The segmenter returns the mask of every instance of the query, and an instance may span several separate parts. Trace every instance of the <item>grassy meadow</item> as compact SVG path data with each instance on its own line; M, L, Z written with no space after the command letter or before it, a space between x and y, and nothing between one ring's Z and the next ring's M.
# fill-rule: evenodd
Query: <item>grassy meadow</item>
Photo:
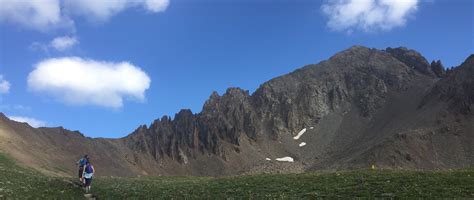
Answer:
M93 180L92 193L99 199L235 199L304 199L357 197L366 198L381 198L385 199L400 198L474 198L474 168L464 170L442 171L437 172L429 171L404 171L370 170L331 172L320 172L296 174L268 174L237 176L217 178L211 177L150 177L128 178L99 177ZM0 154L0 199L85 199L83 190L78 186L76 178L48 177L33 170L16 165L10 158Z

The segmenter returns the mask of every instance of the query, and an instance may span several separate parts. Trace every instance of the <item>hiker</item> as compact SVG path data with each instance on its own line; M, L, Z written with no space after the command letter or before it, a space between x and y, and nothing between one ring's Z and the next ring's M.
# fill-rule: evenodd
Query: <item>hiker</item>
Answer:
M83 171L84 166L88 163L88 160L89 158L87 154L86 155L85 154L82 158L75 163L78 165L79 165L78 176L79 176L79 180L81 183L82 185L83 181L83 173L84 169Z
M92 164L91 165L89 158L88 161L84 167L83 168L83 178L84 180L83 185L85 189L86 193L89 193L90 191L93 174L95 173L95 170Z

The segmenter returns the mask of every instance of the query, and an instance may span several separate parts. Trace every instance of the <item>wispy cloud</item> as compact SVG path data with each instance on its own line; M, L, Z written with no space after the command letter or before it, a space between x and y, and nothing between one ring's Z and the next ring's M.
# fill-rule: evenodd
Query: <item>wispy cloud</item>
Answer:
M4 79L2 74L1 76L0 74L0 96L1 94L5 94L9 93L11 84L10 83L10 82Z
M41 127L42 127L46 126L46 122L33 118L20 116L8 116L8 118L14 121L20 122L27 123L31 126L36 128Z
M60 52L66 51L71 49L75 46L79 44L79 39L75 36L58 36L60 37L53 38L50 42L46 43L40 42L33 42L29 47L30 50L43 52L49 55L52 49Z
M169 4L169 0L0 0L0 22L5 22L17 24L29 28L42 31L48 31L52 29L63 28L74 29L74 22L73 18L79 16L84 17L92 21L102 22L106 21L114 15L126 9L134 7L141 7L148 11L153 13L162 12L166 10Z
M68 0L64 2L65 8L65 12L74 15L79 16L83 16L90 20L99 22L108 20L111 17L124 10L128 8L136 7L140 7L144 8L148 11L153 13L162 12L166 10L169 4L169 0L105 0L101 1L93 0Z
M118 108L122 107L124 99L127 97L141 101L145 100L145 92L149 87L151 81L147 74L138 67L128 62L109 62L78 58L79 57L63 57L61 58L53 58L44 60L36 64L35 69L28 75L28 86L31 90L51 95L59 100L68 104L77 105L95 105L107 107Z
M145 3L145 5L146 9L152 12L162 12L166 10L169 4L169 1L167 0L146 0Z
M337 31L346 31L351 32L357 30L361 30L366 32L379 31L379 30L386 31L390 30L396 27L405 26L408 16L416 11L418 7L419 0L330 0L323 4L321 8L323 12L329 19L327 23L328 27Z
M17 104L0 104L0 112L8 111L25 112L29 112L33 109L31 107L23 105Z
M61 37L57 37L53 39L50 43L50 46L54 48L59 51L63 51L70 48L79 43L76 37L63 36Z

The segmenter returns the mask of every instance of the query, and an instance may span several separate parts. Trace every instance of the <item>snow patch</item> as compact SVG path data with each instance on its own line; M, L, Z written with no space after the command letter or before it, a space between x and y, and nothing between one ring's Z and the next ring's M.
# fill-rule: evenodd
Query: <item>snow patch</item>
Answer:
M266 158L267 161L271 161L271 159L270 158Z
M301 142L299 145L299 147L302 147L306 145L306 143L305 142Z
M294 161L292 157L283 157L281 158L276 158L277 161L286 162L294 162Z
M293 137L294 140L298 140L306 131L306 128L302 129L295 137Z

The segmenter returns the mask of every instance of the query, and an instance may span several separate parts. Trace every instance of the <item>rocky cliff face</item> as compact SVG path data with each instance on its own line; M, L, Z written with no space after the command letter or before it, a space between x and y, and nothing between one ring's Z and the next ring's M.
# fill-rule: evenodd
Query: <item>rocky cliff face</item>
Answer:
M473 56L469 57L462 65L447 73L439 60L430 64L419 52L405 48L388 48L384 51L360 46L354 46L333 56L328 60L306 66L291 73L271 80L263 84L253 93L237 88L230 88L221 96L214 91L205 103L201 112L194 114L189 110L182 110L172 118L165 116L153 122L150 126L142 125L127 137L112 141L105 139L86 148L114 149L114 155L96 155L102 159L123 158L125 164L119 164L125 169L131 168L131 174L173 174L218 175L272 171L298 171L334 168L363 168L375 164L389 168L397 167L420 168L446 168L472 166L474 162L472 145L474 147L473 130ZM293 157L294 163L277 162L276 157ZM454 159L439 152L452 152L458 156ZM297 141L293 137L300 131L305 132ZM441 141L457 144L455 148ZM303 141L307 146L300 146ZM435 152L437 156L429 156Z
M408 130L412 127L394 128L386 130L372 137L367 136L375 134L371 127L391 112L386 110L391 105L406 107L406 113L417 112L416 102L424 102L422 94L432 87L439 79L447 76L440 61L433 61L431 65L420 53L404 48L388 48L382 51L358 46L354 46L318 64L308 65L289 74L271 80L263 84L252 94L238 88L230 88L221 96L214 92L205 104L201 113L193 114L188 110L183 110L172 119L166 118L152 124L150 128L143 127L139 129L128 138L133 143L132 148L139 149L144 153L150 152L155 156L158 151L160 156L166 155L184 163L187 159L196 157L196 153L214 155L226 160L233 159L226 156L229 152L238 154L243 151L240 145L242 140L249 140L259 146L259 142L293 145L286 139L306 127L335 126L350 122L363 124L355 126L352 134L346 135L352 127L336 127L326 131L331 133L321 142L315 143L328 148L325 153L304 152L302 158L321 153L328 157L336 154L347 153L348 148L354 150L353 142L365 139L364 143L377 143L399 131ZM297 150L291 148L279 147L271 151L281 151L295 155ZM402 101L394 102L394 97L413 102L405 106ZM339 116L330 122L320 122L324 118L333 118ZM454 75L442 81L453 82ZM408 94L418 96L412 97L399 97ZM468 105L472 105L472 101L463 101ZM443 94L447 92L432 92L430 93ZM461 91L462 96L470 91ZM384 119L383 123L390 123L388 119ZM135 135L146 135L139 139ZM145 142L149 147L143 148ZM463 88L460 84L456 88ZM145 151L151 147L152 151ZM462 77L469 80L473 78ZM473 85L470 81L467 85ZM466 110L465 106L460 110Z
M149 128L142 126L125 139L131 148L146 153L150 153L157 159L166 156L170 157L182 162L186 161L188 156L194 157L195 153L218 155L224 157L225 155L222 148L222 143L234 145L237 152L241 135L245 135L250 138L255 139L259 123L259 119L255 112L255 107L252 103L248 92L237 88L230 88L223 96L219 96L215 91L206 102L201 113L195 115L189 110L182 110L176 114L173 120L166 116L159 120L155 120Z

